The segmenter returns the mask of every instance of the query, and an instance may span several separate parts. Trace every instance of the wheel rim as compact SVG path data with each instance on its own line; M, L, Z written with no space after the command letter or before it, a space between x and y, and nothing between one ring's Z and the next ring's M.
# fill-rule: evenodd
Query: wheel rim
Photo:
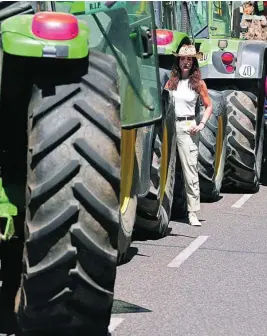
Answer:
M216 139L216 143L215 162L215 167L216 177L218 174L221 162L222 151L223 147L223 119L221 115L218 118L218 130Z
M125 214L127 210L128 206L131 196L132 183L133 179L134 168L135 152L136 130L135 129L131 130L122 130L121 154L121 177L120 198L120 202L121 214Z
M162 150L161 158L160 173L160 202L162 202L164 197L166 183L167 177L168 157L168 138L167 129L166 125L165 125L163 133Z

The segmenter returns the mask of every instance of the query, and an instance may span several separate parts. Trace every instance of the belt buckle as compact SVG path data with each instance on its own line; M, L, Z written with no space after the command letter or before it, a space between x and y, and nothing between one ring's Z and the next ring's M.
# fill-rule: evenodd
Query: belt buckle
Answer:
M187 127L190 127L191 125L191 120L187 118L191 118L190 117L186 117L186 123Z

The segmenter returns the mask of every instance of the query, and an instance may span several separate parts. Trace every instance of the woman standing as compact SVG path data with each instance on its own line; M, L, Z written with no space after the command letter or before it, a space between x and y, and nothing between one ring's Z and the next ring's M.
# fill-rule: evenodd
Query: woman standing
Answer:
M173 100L176 118L177 145L185 182L185 187L187 198L187 203L189 215L189 224L196 226L201 226L196 214L200 209L200 195L198 171L197 167L198 161L198 143L199 133L205 126L212 112L212 105L205 82L201 78L201 74L199 68L197 58L201 55L196 53L195 45L183 45L178 54L173 53L177 58L172 70L170 78L166 85L166 89L170 90L170 94ZM205 111L199 125L196 125L195 114L198 97L200 97L205 107Z

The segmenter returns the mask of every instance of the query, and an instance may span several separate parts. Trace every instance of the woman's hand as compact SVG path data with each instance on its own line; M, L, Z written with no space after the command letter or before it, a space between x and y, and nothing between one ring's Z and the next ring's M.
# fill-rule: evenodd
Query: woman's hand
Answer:
M260 22L262 27L265 27L267 25L267 21L265 16L261 16L261 18Z
M190 130L190 135L194 135L200 131L201 131L203 130L205 126L204 123L201 122L199 125L193 126Z

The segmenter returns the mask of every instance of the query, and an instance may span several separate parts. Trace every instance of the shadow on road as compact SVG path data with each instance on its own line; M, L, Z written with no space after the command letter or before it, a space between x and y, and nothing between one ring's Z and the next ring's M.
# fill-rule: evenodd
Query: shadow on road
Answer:
M135 231L133 234L132 238L132 242L137 241L157 240L161 240L163 238L156 233L152 233L154 232L142 230L142 232ZM167 231L166 236L170 235L172 228L168 228Z
M223 195L219 195L218 199L215 201L210 201L201 199L201 203L206 204L212 203L216 203L222 200L223 199Z
M127 252L127 255L123 262L122 262L117 266L119 267L128 263L138 254L138 248L134 247L130 246Z
M152 311L148 309L131 303L120 300L114 300L112 311L112 314L116 314L135 313L145 313L152 312Z
M15 313L5 311L4 309L0 309L0 335L3 336L20 336L19 328L17 322L16 316Z
M177 224L187 224L191 226L189 223L189 219L187 218L183 218L178 220L172 222L172 223ZM205 220L201 219L198 220L201 222L205 222ZM178 236L180 236L179 233Z

